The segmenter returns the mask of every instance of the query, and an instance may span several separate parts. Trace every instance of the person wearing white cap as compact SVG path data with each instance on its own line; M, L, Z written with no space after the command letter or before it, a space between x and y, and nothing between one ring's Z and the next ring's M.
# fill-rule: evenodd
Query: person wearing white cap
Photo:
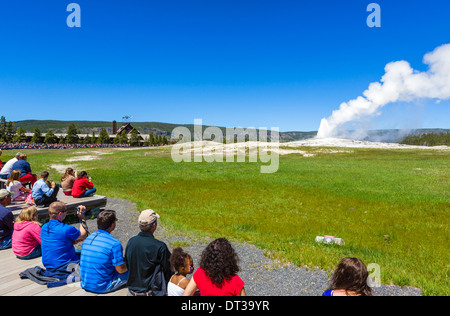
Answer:
M5 189L1 189L0 192L0 250L11 248L12 244L12 236L14 225L14 217L11 211L6 208L7 205L11 204L11 195L13 194Z
M162 296L166 295L167 289L167 284L172 274L169 259L171 254L165 243L156 239L153 235L157 227L157 219L161 217L154 210L148 209L141 212L138 221L141 232L136 236L129 240L125 252L125 261L129 272L127 284L128 290L128 296Z

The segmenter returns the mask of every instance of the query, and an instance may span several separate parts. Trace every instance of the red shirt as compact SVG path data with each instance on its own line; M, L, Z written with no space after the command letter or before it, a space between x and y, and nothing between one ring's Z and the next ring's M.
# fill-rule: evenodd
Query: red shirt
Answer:
M212 283L211 279L207 276L205 271L200 267L194 272L193 277L195 282L200 292L200 296L238 296L243 288L245 283L238 275L234 275L230 280L225 280L220 289Z
M72 196L77 197L82 195L86 190L91 189L94 187L92 182L90 181L85 177L84 177L80 179L77 178L74 182L72 189Z

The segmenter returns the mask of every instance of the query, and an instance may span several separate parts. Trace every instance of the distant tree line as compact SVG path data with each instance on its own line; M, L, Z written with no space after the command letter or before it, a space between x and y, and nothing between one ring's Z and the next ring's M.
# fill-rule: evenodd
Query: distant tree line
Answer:
M58 144L128 144L131 146L139 146L141 143L141 137L136 129L132 131L130 137L123 131L111 139L106 129L102 129L97 137L93 131L92 136L88 134L82 139L78 136L79 132L75 124L71 123L67 129L67 133L65 137L61 136L59 137L51 130L48 131L44 138L38 126L35 129L31 141L33 143ZM13 142L17 142L21 143L27 141L26 131L21 126L16 130L13 122L6 122L4 115L0 119L0 142L4 142L8 143ZM151 146L166 145L170 143L166 136L150 134L150 136L145 138L143 144L145 146Z
M403 144L413 145L426 146L439 146L443 145L450 146L450 133L446 132L447 133L426 133L418 135L409 135L404 138L401 142Z

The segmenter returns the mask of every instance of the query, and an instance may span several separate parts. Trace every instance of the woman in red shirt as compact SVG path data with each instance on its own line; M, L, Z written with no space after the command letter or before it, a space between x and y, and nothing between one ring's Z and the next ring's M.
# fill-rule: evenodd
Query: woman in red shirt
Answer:
M96 190L91 180L91 177L87 177L87 172L83 171L78 174L77 179L75 179L72 189L72 196L76 198L79 198L86 197L96 192Z
M226 238L219 238L210 243L205 249L201 256L200 267L194 273L182 296L192 296L198 288L201 296L245 296L244 282L236 273L240 271L238 264L239 260L238 256L232 246Z

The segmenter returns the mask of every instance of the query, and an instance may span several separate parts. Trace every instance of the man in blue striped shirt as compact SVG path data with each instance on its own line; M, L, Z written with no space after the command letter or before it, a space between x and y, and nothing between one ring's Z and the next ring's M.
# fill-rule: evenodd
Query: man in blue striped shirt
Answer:
M123 249L120 241L111 236L111 232L115 229L117 220L115 211L111 210L104 210L98 215L97 220L98 230L89 236L84 242L82 247L80 263L81 287L88 291L96 293L105 293L112 292L120 288L126 284L128 277L128 270L123 257Z

